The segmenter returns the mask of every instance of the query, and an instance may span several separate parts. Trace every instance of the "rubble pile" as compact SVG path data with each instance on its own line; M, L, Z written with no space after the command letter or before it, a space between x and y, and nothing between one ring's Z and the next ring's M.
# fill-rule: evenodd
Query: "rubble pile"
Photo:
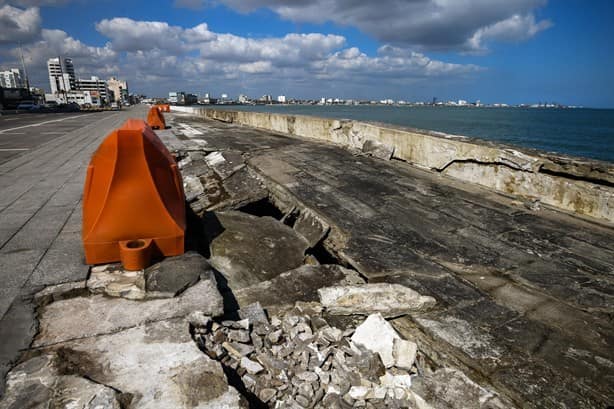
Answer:
M215 321L204 315L193 314L190 319L197 344L210 357L220 361L226 367L236 372L247 391L261 402L273 408L346 408L353 407L376 408L425 408L429 407L411 388L412 378L418 376L416 361L417 346L413 342L401 339L389 323L379 314L370 315L362 324L355 328L341 329L329 324L324 317L322 306L316 303L298 303L291 309L269 318L257 302L239 310L239 320Z

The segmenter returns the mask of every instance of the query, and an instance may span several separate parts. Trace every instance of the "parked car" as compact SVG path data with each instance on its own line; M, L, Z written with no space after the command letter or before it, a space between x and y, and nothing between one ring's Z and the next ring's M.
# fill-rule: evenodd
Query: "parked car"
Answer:
M114 110L120 110L120 107L118 103L116 102L112 102L111 105L111 109Z
M41 106L34 103L35 102L29 101L25 101L18 104L17 109L18 110L36 111L41 109Z
M59 110L62 112L76 112L80 111L80 105L74 102L69 102L71 103L64 104L60 104L59 106Z

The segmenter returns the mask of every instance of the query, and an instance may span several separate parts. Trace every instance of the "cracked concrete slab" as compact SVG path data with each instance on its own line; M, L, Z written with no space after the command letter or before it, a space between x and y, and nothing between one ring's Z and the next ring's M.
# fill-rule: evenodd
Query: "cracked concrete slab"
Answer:
M32 344L36 347L41 347L71 340L113 333L127 328L131 328L145 323L186 316L195 310L202 311L211 316L220 316L223 312L223 302L214 277L201 279L198 283L184 291L180 296L171 298L137 301L120 298L110 298L103 295L95 295L84 297L79 297L58 301L43 307L40 313L40 332Z
M31 358L15 368L9 375L7 392L0 404L0 408L10 408L22 405L31 405L36 401L76 405L79 401L88 406L79 406L93 409L92 401L100 402L106 408L120 407L118 401L122 401L122 406L136 409L189 408L247 408L246 403L236 390L230 386L220 364L201 352L191 338L187 321L179 318L140 325L114 333L64 342L39 351L40 355Z
M233 289L240 289L272 278L286 271L299 267L303 262L308 245L306 240L289 227L271 217L259 217L235 211L209 213L205 216L204 223L205 232L208 236L211 256L210 261L213 266L224 275Z
M286 213L307 209L331 227L321 244L324 248L365 276L369 282L401 284L436 299L436 307L411 319L406 317L394 321L403 324L406 338L419 340L435 364L453 366L493 387L503 397L516 405L554 408L560 405L595 407L603 406L613 394L611 372L606 363L613 362L614 333L611 327L613 282L608 277L614 270L614 254L607 244L614 241L614 230L607 224L590 222L543 206L538 210L487 189L402 163L353 154L342 148L310 140L227 123L180 118L176 120L193 124L205 124L207 129L200 138L218 151L231 150L246 153L248 167L266 184L273 202ZM554 382L542 382L551 376Z

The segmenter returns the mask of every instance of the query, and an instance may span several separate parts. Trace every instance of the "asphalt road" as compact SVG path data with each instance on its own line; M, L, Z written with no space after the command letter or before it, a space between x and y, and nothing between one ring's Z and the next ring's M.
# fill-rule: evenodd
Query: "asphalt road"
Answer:
M89 123L112 114L112 110L103 112L85 113L76 112L70 113L28 113L4 115L0 116L0 164L22 154L71 131L85 126Z

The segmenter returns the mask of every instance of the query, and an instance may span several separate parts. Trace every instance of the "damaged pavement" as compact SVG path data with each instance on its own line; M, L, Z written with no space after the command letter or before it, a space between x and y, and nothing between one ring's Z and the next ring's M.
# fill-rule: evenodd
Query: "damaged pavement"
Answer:
M8 373L0 409L31 407L118 408L409 408L608 407L614 395L614 332L611 326L614 260L612 228L546 209L532 210L509 198L400 163L386 161L391 155L350 151L331 145L218 122L205 122L172 114L168 119L171 129L156 132L177 157L189 207L186 255L164 259L141 272L127 272L118 265L92 266L86 279L42 288L33 298L38 325L34 339Z

